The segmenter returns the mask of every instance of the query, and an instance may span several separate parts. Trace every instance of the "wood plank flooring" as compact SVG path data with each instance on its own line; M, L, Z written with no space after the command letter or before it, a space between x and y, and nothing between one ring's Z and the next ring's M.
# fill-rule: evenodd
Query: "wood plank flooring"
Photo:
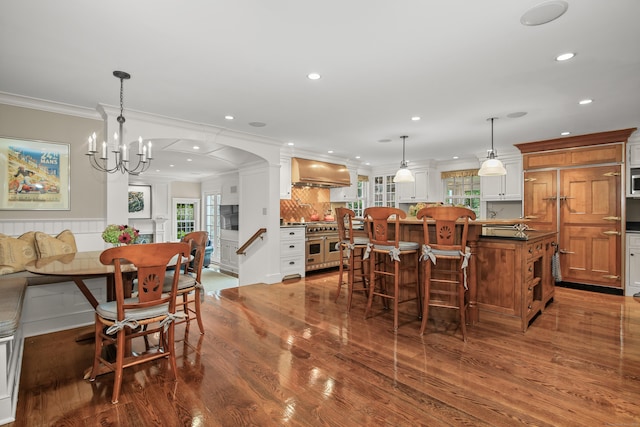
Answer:
M16 423L9 426L442 426L450 425L495 426L533 425L556 426L640 425L640 300L557 287L555 300L523 335L518 319L481 311L479 324L468 328L468 343L464 343L456 326L431 321L426 335L418 336L419 322L411 313L416 307L407 304L397 333L393 334L391 311L376 310L375 317L363 320L365 297L355 294L352 312L346 313L346 287L335 304L337 273L333 270L293 282L271 285L255 285L225 290L203 304L206 333L199 336L195 324L186 335L183 326L177 327L178 381L168 379L165 360L126 369L119 404L111 405L112 373L98 378L94 384L83 379L83 370L91 364L93 342L75 342L75 338L84 328L26 339Z

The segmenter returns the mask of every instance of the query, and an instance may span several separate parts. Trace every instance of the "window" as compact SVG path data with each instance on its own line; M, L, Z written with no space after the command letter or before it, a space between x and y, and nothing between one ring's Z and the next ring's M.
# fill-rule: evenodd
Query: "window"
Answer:
M480 214L480 178L477 174L477 169L463 170L442 172L442 179L444 190L444 203L454 205L462 205L471 209L478 215Z
M174 235L177 241L185 235L197 229L199 225L199 200L195 199L174 199L173 205L174 207L174 213L173 217L175 218L174 227Z
M367 196L369 187L368 176L358 176L357 193L357 197L356 201L351 202L347 202L346 207L354 211L356 217L362 217L364 210L367 205Z

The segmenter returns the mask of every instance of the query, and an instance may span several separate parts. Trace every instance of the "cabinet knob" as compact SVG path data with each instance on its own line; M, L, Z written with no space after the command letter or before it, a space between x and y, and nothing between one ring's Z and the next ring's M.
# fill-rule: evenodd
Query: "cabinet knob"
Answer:
M289 263L290 265L294 265L295 263L295 261L290 261Z
M295 248L295 245L290 245L289 248Z

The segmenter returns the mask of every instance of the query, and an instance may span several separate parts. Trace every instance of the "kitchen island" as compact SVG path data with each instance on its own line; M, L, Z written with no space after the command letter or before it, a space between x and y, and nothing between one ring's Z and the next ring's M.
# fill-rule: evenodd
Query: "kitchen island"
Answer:
M529 325L538 313L542 312L548 303L554 299L554 280L552 274L552 260L557 239L556 233L527 230L524 225L528 221L521 219L513 219L497 220L478 220L469 222L468 243L472 253L468 274L469 300L467 319L471 326L479 321L480 310L492 311L519 319L522 332L526 331ZM415 218L409 217L401 221L401 240L423 243L423 222Z

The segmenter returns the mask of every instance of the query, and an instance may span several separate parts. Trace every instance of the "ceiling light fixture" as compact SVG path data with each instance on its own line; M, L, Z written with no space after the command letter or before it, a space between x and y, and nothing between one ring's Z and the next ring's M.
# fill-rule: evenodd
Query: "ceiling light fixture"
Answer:
M478 176L499 176L506 175L506 170L504 166L500 160L496 158L497 153L494 149L494 139L493 128L495 117L486 120L491 120L491 150L488 151L488 158L482 163L481 167L478 172Z
M578 104L582 105L586 105L591 103L594 101L591 99L584 99L578 102L580 103Z
M318 73L311 73L307 75L307 78L311 80L317 80L321 78L321 75Z
M571 59L575 56L575 54L571 52L566 53L562 54L561 54L556 57L555 59L560 62L565 61Z
M89 139L87 155L92 167L100 171L108 173L114 173L118 171L124 174L137 175L141 174L150 167L152 158L152 144L150 140L147 144L143 144L141 136L138 140L138 160L135 167L131 167L129 160L128 145L124 140L123 125L126 121L123 115L123 81L132 77L128 73L121 71L114 71L113 75L120 80L120 115L116 118L119 125L119 132L114 133L114 140L112 144L113 148L112 152L115 156L113 167L109 168L108 143L103 140L100 158L96 158L97 151L95 131ZM121 146L119 143L119 137L123 140Z
M415 182L415 179L412 173L408 168L407 163L405 159L405 141L408 136L401 136L403 143L403 148L402 161L398 170L395 175L394 180L395 183L408 182Z

